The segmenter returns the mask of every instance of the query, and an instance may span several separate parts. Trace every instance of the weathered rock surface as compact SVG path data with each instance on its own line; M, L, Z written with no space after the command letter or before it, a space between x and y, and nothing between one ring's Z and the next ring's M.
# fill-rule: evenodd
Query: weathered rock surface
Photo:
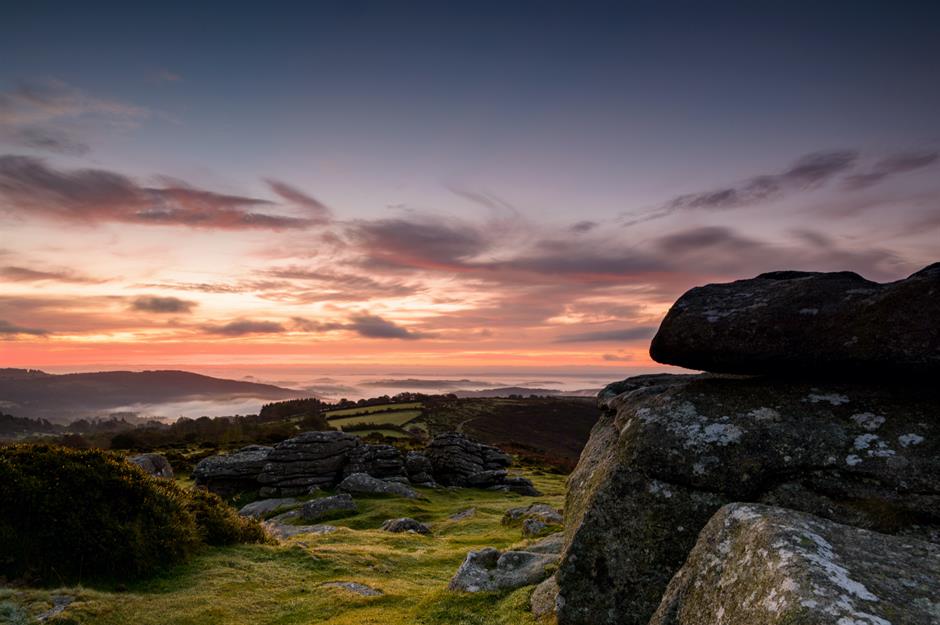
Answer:
M703 530L686 563L673 578L650 625L870 625L940 625L940 546L914 539L896 537L838 524L812 515L779 508L750 504L731 504L720 509Z
M490 546L478 551L470 551L448 586L452 590L470 592L508 590L539 583L550 575L550 568L558 559L557 555L518 551L507 551L502 553Z
M409 451L406 456L404 462L407 475L410 481L415 485L429 487L437 487L433 474L434 469L430 461L426 455L422 453L414 451Z
M271 513L301 506L301 502L293 498L271 498L254 501L244 506L238 511L239 515L254 518L261 518Z
M354 513L358 511L358 506L349 494L339 494L333 496L325 497L309 501L302 506L299 513L300 517L307 521L316 521L330 517L342 516L346 514Z
M354 473L344 479L337 488L341 492L361 494L395 496L415 499L419 497L418 493L412 488L404 484L396 482L390 482L375 478L365 473Z
M558 595L558 586L554 575L545 580L537 586L530 597L530 609L535 616L540 619L556 612L556 602Z
M539 553L554 554L559 555L562 551L564 544L564 532L557 532L547 536L536 542L524 548L524 551Z
M251 445L242 448L233 454L213 456L203 459L194 467L193 476L196 484L222 495L230 495L242 491L253 490L257 488L257 478L266 464L273 447L255 445Z
M612 386L600 396L603 412L569 482L565 511L566 549L556 576L559 588L558 619L560 624L645 624L657 607L666 586L693 546L699 531L720 506L735 501L762 502L812 513L837 522L940 543L940 422L937 418L940 390L916 386L822 383L713 376L636 376Z
M277 538L284 539L294 536L304 534L328 534L337 531L336 526L320 524L312 525L295 525L284 523L274 519L262 523L270 534Z
M321 587L332 588L338 588L344 590L363 596L379 596L384 593L380 590L376 589L361 583L357 582L334 581L321 584Z
M498 448L471 440L462 434L455 432L451 432L436 436L427 446L426 455L432 467L435 480L446 486L454 486L480 488L495 488L535 497L540 494L528 479L521 477L508 475L507 468L511 463L511 458Z
M517 507L508 509L504 514L501 520L502 525L518 525L529 519L536 519L547 525L552 524L559 525L563 524L563 517L561 513L550 505L542 503L535 503L525 507Z
M344 477L357 473L364 473L379 479L401 478L406 482L408 478L405 468L404 459L400 451L391 445L361 444L350 449L347 462L343 470Z
M129 457L128 461L140 467L149 474L156 477L169 478L174 478L174 473L172 467L166 457L160 454L150 453L145 453Z
M532 518L524 520L522 524L522 533L523 537L533 537L538 536L546 532L550 528L547 524L540 520Z
M397 533L412 532L426 535L430 533L430 528L414 519L405 517L406 518L390 519L385 521L381 526L381 530Z
M470 507L456 512L447 518L453 521L460 521L468 519L473 517L476 513L476 508Z
M305 432L276 444L257 479L260 484L277 489L281 495L288 496L304 494L311 486L332 486L338 483L342 477L344 468L348 461L350 452L361 444L357 436L335 431Z
M856 374L894 374L927 376L940 374L940 263L935 263L903 280L886 284L873 283L851 272L826 273L776 272L726 284L713 284L691 289L675 303L663 321L651 345L650 354L658 362L712 372L737 373L776 373L825 376Z

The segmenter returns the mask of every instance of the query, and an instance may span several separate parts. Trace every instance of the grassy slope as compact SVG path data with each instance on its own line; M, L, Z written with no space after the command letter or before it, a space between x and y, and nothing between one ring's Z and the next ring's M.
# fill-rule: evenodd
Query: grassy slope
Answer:
M421 402L409 402L407 403L398 403L375 405L327 411L323 414L329 419L346 416L360 415L381 412L399 410L419 409L423 406Z
M360 514L328 522L341 528L338 532L324 536L300 535L279 546L254 545L212 549L161 577L131 585L123 592L79 588L21 591L15 599L33 613L49 607L52 594L70 594L77 598L57 622L103 625L178 625L290 625L294 624L357 625L475 625L535 623L528 611L529 587L508 593L455 594L446 590L447 583L469 550L487 546L502 548L521 542L520 529L503 527L499 522L505 509L542 500L561 508L565 481L559 475L529 475L546 496L536 499L479 490L422 490L428 501L393 499L359 499ZM387 518L410 516L432 525L433 536L389 534L375 529ZM385 591L381 597L362 597L340 589L318 587L326 581L357 581ZM474 506L478 513L464 521L449 521L450 514ZM0 590L0 607L6 597L11 592Z

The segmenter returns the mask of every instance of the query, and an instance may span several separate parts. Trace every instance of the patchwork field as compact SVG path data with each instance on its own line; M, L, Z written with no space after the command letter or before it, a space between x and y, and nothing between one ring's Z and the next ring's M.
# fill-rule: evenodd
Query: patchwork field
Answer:
M564 477L530 472L528 476L545 495L537 499L483 490L420 490L427 500L356 497L361 511L353 516L328 522L340 529L328 535L302 534L277 545L250 545L209 549L186 564L148 581L103 588L72 587L41 590L0 589L0 619L23 625L53 605L53 597L66 596L74 600L62 614L45 622L78 625L240 625L247 622L266 625L523 625L535 623L527 608L531 586L507 593L464 594L447 591L448 582L469 550L490 546L501 548L522 543L519 527L508 528L499 523L505 509L542 500L560 508L563 501ZM408 516L430 525L433 535L391 534L377 529L385 519ZM332 581L359 582L381 591L381 595L369 597L322 585ZM453 521L447 517L472 506L477 512L467 520Z

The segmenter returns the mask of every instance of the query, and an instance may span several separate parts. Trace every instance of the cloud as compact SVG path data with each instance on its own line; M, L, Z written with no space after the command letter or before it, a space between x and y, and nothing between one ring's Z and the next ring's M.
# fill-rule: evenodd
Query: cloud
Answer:
M361 336L368 338L385 338L409 340L414 340L423 338L427 335L410 330L378 316L366 314L354 316L350 319L349 328Z
M178 82L182 80L182 75L164 68L153 73L152 78L156 82Z
M189 313L198 304L193 301L180 299L175 297L147 296L141 296L134 299L131 303L131 309L138 311L157 313L163 314L168 313Z
M754 176L737 184L710 190L676 196L657 209L644 215L629 217L623 224L628 226L664 217L678 211L693 210L713 211L752 206L783 196L790 192L814 188L823 184L834 177L852 168L858 159L858 152L853 150L833 150L811 153L801 157L782 172Z
M573 224L569 227L569 231L577 234L589 232L597 227L598 223L593 221L586 220L580 221Z
M279 323L268 321L244 320L237 320L225 324L217 325L206 325L201 328L207 333L228 336L241 336L253 334L262 334L281 333L287 330Z
M604 330L565 335L556 338L554 342L559 343L598 342L629 341L649 339L656 333L656 327L636 327L632 328L611 330Z
M310 215L310 220L314 223L328 223L331 218L331 212L329 208L316 199L285 183L276 180L266 179L267 185L278 195L289 202L307 210Z
M628 354L618 354L606 353L601 356L601 358L606 361L619 362L625 362L634 361L633 357Z
M852 175L845 178L844 183L845 188L852 190L864 189L879 183L893 176L918 170L924 168L937 162L940 158L940 154L936 151L926 151L922 150L895 154L879 161L866 173Z
M92 96L56 78L35 81L21 81L10 92L0 93L0 124L15 126L38 123L63 118L74 118L86 116L99 116L124 120L138 120L150 116L150 110L114 100Z
M45 330L19 326L4 320L0 319L0 335L6 336L27 335L41 336L49 333Z
M328 300L363 301L375 298L402 297L414 294L422 290L420 287L398 281L379 281L369 276L348 272L336 272L329 269L319 269L296 266L287 266L266 271L265 275L281 279L282 283L265 290L261 296L275 301L299 303L311 303Z
M367 258L367 264L388 267L458 270L465 261L483 252L491 244L483 232L473 225L456 220L428 216L423 218L417 217L354 222L346 231Z
M491 193L482 191L474 191L452 186L446 188L456 195L469 201L490 209L498 211L516 212L515 206Z
M66 270L53 270L55 271L33 269L19 266L5 266L0 268L0 277L8 281L21 282L29 282L52 281L71 283L93 283L101 281Z
M13 132L12 140L14 144L32 149L46 151L69 156L83 156L90 151L89 145L74 138L68 133L63 130L51 127L30 126Z
M270 229L275 230L305 228L315 223L309 219L255 212L256 208L274 204L264 199L216 193L188 186L179 181L164 178L162 187L143 187L124 175L100 169L59 170L48 166L44 160L26 156L0 155L0 196L6 203L0 209L19 215L37 216L71 222L118 222L157 225L178 225L199 228L234 229Z

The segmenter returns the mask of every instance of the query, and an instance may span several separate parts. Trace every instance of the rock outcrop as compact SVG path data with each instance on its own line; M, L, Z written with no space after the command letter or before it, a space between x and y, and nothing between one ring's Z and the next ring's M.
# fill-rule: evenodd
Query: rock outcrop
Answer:
M224 496L232 495L238 492L258 489L257 479L267 462L273 448L259 445L251 445L242 448L235 453L204 458L195 466L192 474L196 484L205 487L209 490Z
M542 582L550 575L552 565L558 560L557 555L524 551L509 551L501 552L494 548L488 547L478 551L470 551L449 584L450 590L469 592L501 591L514 589Z
M415 499L419 497L418 493L411 487L401 483L385 481L371 476L365 473L353 473L347 477L337 486L338 491L353 494L394 496Z
M424 534L425 535L430 534L430 528L426 525L414 519L405 517L405 518L390 519L385 521L381 527L382 530L395 533L404 533L406 532Z
M432 488L437 486L433 476L433 467L430 461L426 455L422 453L414 451L409 451L406 456L404 462L407 475L410 482L418 486L430 487Z
M501 520L502 525L521 525L525 520L536 519L547 525L559 525L563 524L563 517L561 513L550 505L543 503L535 503L528 506L510 508L504 514Z
M351 451L361 444L355 435L334 431L304 432L304 433L276 444L268 456L267 461L257 478L257 482L272 489L276 489L281 496L303 495L310 487L317 486L331 487L340 481Z
M238 515L259 519L276 512L300 507L303 504L298 500L294 498L272 498L258 500L245 505L239 510Z
M528 479L516 476L509 476L507 469L511 463L511 458L505 453L495 447L474 441L457 432L438 435L427 445L426 454L433 470L433 475L436 481L446 486L482 488L496 488L530 496L539 496L538 492Z
M399 450L390 445L361 444L350 449L346 465L343 470L344 475L348 476L357 473L363 473L382 480L388 480L409 481L405 468L404 458Z
M698 532L722 505L736 501L768 503L804 511L851 525L940 543L940 421L937 417L940 391L918 385L880 388L871 384L811 383L761 378L653 375L636 377L613 385L600 397L604 411L569 481L565 510L567 547L557 575L560 597L559 624L645 624L658 605L664 589L695 543Z
M145 453L129 457L128 461L140 467L146 472L152 476L171 479L174 477L174 472L168 460L163 455L154 453Z
M873 283L852 272L814 273L787 271L763 274L752 279L695 288L683 295L668 312L651 344L650 353L655 361L704 371L749 374L821 375L912 376L940 376L940 262L929 266L906 279L886 284Z
M650 625L849 625L940 625L940 545L858 529L790 510L751 504L733 504L722 508L707 524L684 565L670 583Z

